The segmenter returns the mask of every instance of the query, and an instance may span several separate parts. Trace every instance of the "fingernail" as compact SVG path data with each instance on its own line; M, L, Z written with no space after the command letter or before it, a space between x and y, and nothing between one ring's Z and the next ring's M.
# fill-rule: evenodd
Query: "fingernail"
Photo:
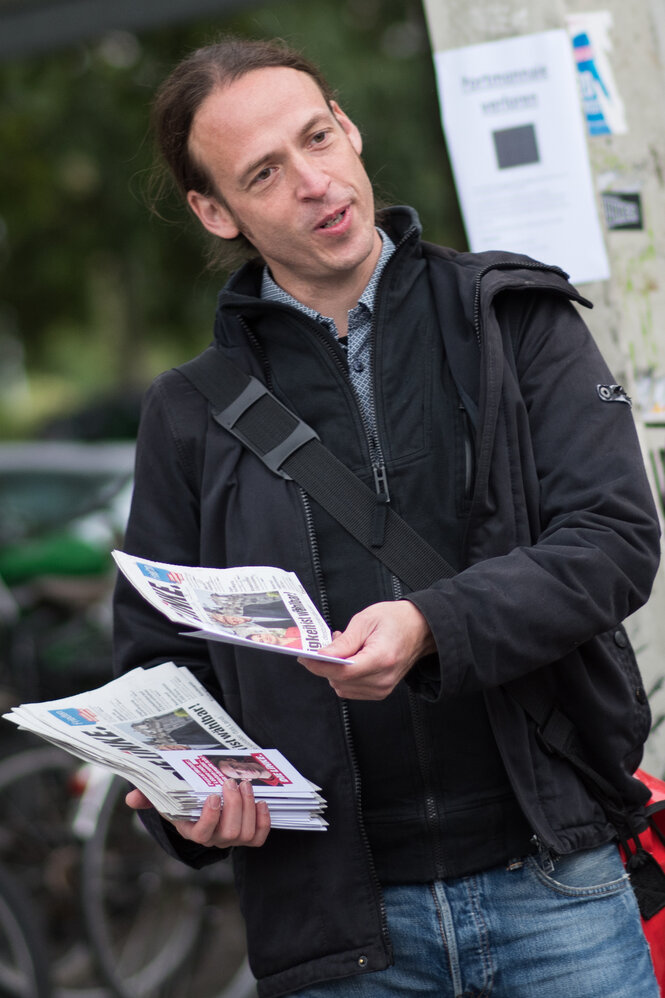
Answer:
M221 797L217 794L213 794L208 799L208 805L212 808L217 809L221 809Z
M251 784L246 779L240 783L240 790L243 795L248 796L253 796L253 790Z

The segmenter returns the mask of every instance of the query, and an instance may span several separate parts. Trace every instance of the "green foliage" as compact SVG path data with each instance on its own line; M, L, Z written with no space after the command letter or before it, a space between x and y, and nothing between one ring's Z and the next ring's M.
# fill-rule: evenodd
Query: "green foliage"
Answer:
M464 238L440 125L431 55L419 3L414 0L279 0L261 7L250 7L221 22L171 27L139 37L118 32L64 52L0 66L3 97L0 118L0 360L5 435L33 428L47 413L75 408L92 396L141 387L162 368L186 358L209 342L215 294L225 276L205 271L203 234L175 200L167 209L168 222L151 216L144 200L145 184L153 162L148 120L151 97L158 83L185 53L227 31L254 37L280 36L307 52L339 89L340 103L362 129L368 170L384 200L417 206L429 239L460 246ZM17 343L24 353L28 382L17 379Z

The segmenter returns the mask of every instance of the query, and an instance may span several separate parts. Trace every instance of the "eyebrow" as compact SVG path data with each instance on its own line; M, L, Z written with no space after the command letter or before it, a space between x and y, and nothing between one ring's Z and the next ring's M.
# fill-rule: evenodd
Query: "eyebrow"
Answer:
M276 158L276 152L270 151L250 163L241 173L238 178L239 185L244 188L255 173L272 160ZM330 108L325 111L318 111L304 124L299 133L299 137L302 138L315 127L318 123L329 122L332 117L333 124L336 120Z

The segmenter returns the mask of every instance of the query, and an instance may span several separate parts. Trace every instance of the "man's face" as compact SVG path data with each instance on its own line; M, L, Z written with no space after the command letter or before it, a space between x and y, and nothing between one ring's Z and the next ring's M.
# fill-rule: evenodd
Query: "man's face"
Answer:
M357 129L334 102L330 108L311 76L286 67L253 70L230 85L211 93L196 113L190 136L190 149L195 158L205 166L224 202L191 191L187 201L207 229L226 239L243 233L266 260L276 281L297 298L308 298L317 288L328 289L357 276L363 287L370 276L380 251L380 238L374 226L373 191L360 157L362 143Z

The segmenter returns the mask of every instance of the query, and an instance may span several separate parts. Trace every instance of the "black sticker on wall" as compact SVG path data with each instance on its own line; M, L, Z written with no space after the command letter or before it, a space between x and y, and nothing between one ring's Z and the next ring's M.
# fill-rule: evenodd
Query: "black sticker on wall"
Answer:
M643 229L641 198L640 193L621 193L612 191L610 192L603 192L601 196L602 200L606 223L608 230L617 230L621 229L638 230Z

